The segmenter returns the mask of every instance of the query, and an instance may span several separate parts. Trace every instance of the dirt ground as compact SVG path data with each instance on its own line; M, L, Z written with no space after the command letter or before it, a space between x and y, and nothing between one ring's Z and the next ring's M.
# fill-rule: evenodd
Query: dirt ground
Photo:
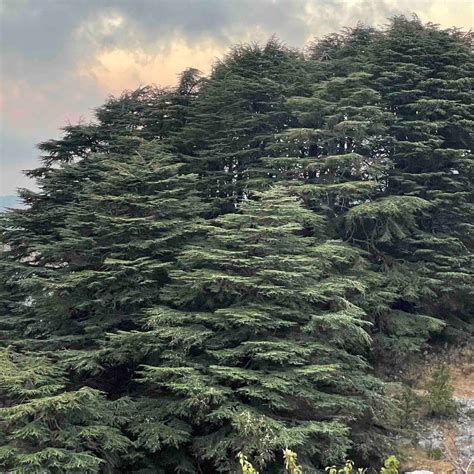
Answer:
M429 457L426 451L418 448L408 448L406 451L406 456L402 465L402 472L408 472L421 469L431 471L436 474L456 474L456 471L449 461L441 460L434 460Z
M407 374L407 378L416 381L415 386L417 393L423 393L430 378L433 371L442 364L447 364L450 370L453 388L455 397L468 398L474 399L474 348L465 347L449 353L441 354L427 361L411 371L411 373ZM429 470L436 474L465 474L463 470L454 468L453 463L446 459L437 460L430 456L428 452L420 448L412 448L404 449L405 454L401 472L407 472L415 470ZM456 424L444 424L440 423L440 427L445 434L445 443L449 448L451 437L455 435L456 431ZM469 474L474 474L474 462L469 471Z

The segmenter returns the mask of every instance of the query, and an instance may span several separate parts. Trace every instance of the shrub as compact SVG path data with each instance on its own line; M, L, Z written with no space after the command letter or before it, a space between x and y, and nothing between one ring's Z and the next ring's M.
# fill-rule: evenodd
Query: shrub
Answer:
M431 414L435 416L453 416L457 411L457 406L453 397L454 391L451 381L451 378L449 370L445 365L434 372L432 379L428 385L428 393L426 400Z

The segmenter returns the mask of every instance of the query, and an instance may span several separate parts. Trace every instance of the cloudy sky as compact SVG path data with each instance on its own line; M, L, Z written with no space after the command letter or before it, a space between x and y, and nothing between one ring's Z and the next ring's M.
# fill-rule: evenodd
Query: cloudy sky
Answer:
M291 46L303 46L307 41L355 24L359 21L373 25L383 25L387 17L395 14L416 12L423 21L430 21L449 27L454 25L468 29L473 25L474 0L0 0L0 120L0 195L14 194L16 187L31 187L32 183L22 176L21 170L36 167L38 154L35 143L59 136L58 128L67 123L90 118L92 108L101 104L108 95L147 84L173 85L179 72L190 65L206 72L215 59L223 55L228 47L237 42L264 41L274 34Z

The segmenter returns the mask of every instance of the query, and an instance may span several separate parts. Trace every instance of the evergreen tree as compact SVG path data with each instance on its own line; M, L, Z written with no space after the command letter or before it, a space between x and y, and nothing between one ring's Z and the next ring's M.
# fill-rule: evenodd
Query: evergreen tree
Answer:
M272 462L276 453L288 446L295 448L308 468L343 457L351 445L348 427L362 418L380 415L381 399L372 392L381 390L380 383L369 377L363 357L369 343L363 311L352 302L353 296L366 290L356 275L364 269L357 251L341 243L325 240L325 220L302 207L300 201L280 188L274 188L243 204L238 214L227 214L209 222L205 227L207 237L184 250L178 258L178 266L170 272L171 281L162 289L160 305L148 310L150 331L122 333L112 338L111 345L102 357L110 359L120 358L123 352L142 358L143 367L140 376L143 410L134 427L144 448L153 452L160 447L159 466L195 472L232 472L235 468L235 456L241 450L262 467Z
M433 332L438 332L446 325L430 316L443 317L447 309L454 315L469 319L470 276L469 224L472 220L469 198L469 156L467 110L461 84L467 84L472 56L461 33L453 31L442 32L432 25L423 26L417 19L409 20L402 17L393 19L388 31L380 32L361 26L312 45L312 59L329 73L330 79L317 86L311 97L294 97L289 103L296 112L300 126L285 133L290 146L289 156L295 156L296 172L305 184L301 189L317 194L313 206L322 206L332 213L340 236L367 250L370 258L383 271L383 279L377 278L373 289L364 304L375 324L377 356L386 362L390 359L382 355L396 352L398 357L420 349ZM457 106L459 111L446 127L434 114L422 116L428 97L433 97L433 77L448 76L448 72L440 73L440 66L456 72L464 81L456 79L437 92L440 96L460 98L450 102L451 108ZM441 136L455 128L461 140L450 139L449 151ZM424 95L418 84L426 84L426 97L417 105L409 105ZM411 64L411 47L416 58ZM434 224L442 219L443 226Z
M11 269L12 274L22 275L22 286L26 288L34 304L36 334L41 340L46 337L50 346L57 335L59 347L93 346L107 330L134 327L139 309L155 302L160 287L166 279L165 267L192 231L193 221L203 210L193 189L196 177L184 171L183 166L174 156L164 151L160 144L149 143L130 155L100 154L72 165L65 165L44 182L43 192L59 202L62 182L80 180L84 182L74 202L56 203L53 209L62 216L62 223L47 240L42 233L41 221L50 215L37 215L34 207L25 211L14 211L6 215L4 235L11 247L9 254L18 261Z
M8 472L29 473L44 473L80 472L87 473L113 472L120 456L133 448L131 441L121 433L121 427L128 418L130 407L124 398L119 402L107 401L103 393L88 387L84 387L78 390L67 390L65 374L54 362L36 354L20 354L7 349L0 349L0 395L2 402L0 410L0 467Z
M186 122L190 104L199 90L202 79L199 71L193 68L188 68L180 74L178 86L173 89L164 89L152 86L142 87L132 91L126 91L118 97L111 96L104 104L95 110L93 122L67 126L62 129L64 133L63 137L58 140L49 140L40 144L39 149L45 154L41 157L46 168L39 168L30 172L34 176L41 176L54 163L68 163L87 157L90 153L103 152L120 153L124 154L136 149L138 141L128 139L134 137L146 140L164 140L184 126Z
M120 396L127 391L134 368L129 357L123 366L117 364L109 365L105 371L97 359L106 332L142 327L142 310L157 301L159 289L167 279L166 267L171 264L178 250L194 231L194 225L204 211L194 189L196 176L186 172L185 165L164 150L161 144L152 142L141 146L131 155L97 154L77 163L64 165L44 181L43 193L52 195L59 201L61 182L81 179L85 182L75 201L55 204L56 212L61 214L64 224L59 226L53 238L45 240L33 208L7 213L4 217L4 237L11 245L2 256L5 280L18 303L5 306L1 327L5 336L2 344L12 344L22 351L36 349L37 353L17 356L24 369L37 358L39 374L52 374L46 379L37 381L42 386L52 384L51 394L40 392L27 405L15 394L16 384L1 399L7 398L11 409L5 412L6 449L15 444L14 432L26 422L31 405L39 404L37 416L42 419L46 409L52 425L55 416L64 416L64 426L58 425L60 430L77 430L76 424L94 429L95 424L100 423L104 431L116 432L121 423L113 421L113 404L105 399L105 394L115 398L117 406L129 405L127 398ZM68 456L67 447L62 441L54 442L55 435L45 435L40 444L46 451L44 455L39 452L36 439L30 436L25 437L20 451L5 457L6 466L22 461L16 454L38 451L39 455L32 460L32 473L60 466ZM89 444L77 444L78 457L85 459L82 472L97 472L104 469L101 455L94 459L87 457ZM117 452L104 465L115 465L124 453ZM55 365L50 367L44 357L54 351ZM78 418L77 410L93 413L89 418ZM130 460L132 441L128 441L125 458ZM8 424L9 416L17 412L23 414ZM99 443L101 438L91 440L91 446ZM48 449L57 447L59 451L50 454Z
M56 239L57 234L66 226L61 206L74 203L79 199L82 186L88 182L93 172L89 167L98 153L116 155L132 155L141 145L144 140L165 142L185 124L189 107L198 90L201 79L198 70L188 69L181 74L179 84L175 89L165 90L150 86L131 91L124 92L120 97L111 97L100 107L95 110L94 122L86 124L69 125L63 128L63 137L58 140L49 140L39 144L38 148L44 153L41 157L42 166L26 172L27 176L36 179L40 192L34 192L20 188L19 195L28 207L23 214L34 214L35 225L32 231L45 244ZM67 166L81 163L78 167L71 167L77 172L69 179L64 179L64 172L72 169ZM23 244L20 250L24 257L32 250ZM81 177L81 171L87 175ZM40 226L38 220L41 215Z
M440 330L444 325L423 314L411 319L396 307L401 299L414 300L417 295L413 289L418 282L416 276L401 278L402 272L394 266L394 258L379 250L378 241L391 240L393 232L399 239L413 228L417 214L429 205L425 200L404 196L387 200L388 176L392 168L391 152L394 140L388 131L394 120L393 114L385 108L382 95L374 89L370 58L367 54L367 47L379 36L372 30L360 26L338 37L331 61L321 61L316 54L322 47L329 55L327 47L335 42L333 37L313 45L313 56L317 61L312 74L317 80L310 85L306 94L288 99L288 106L294 116L293 127L277 135L273 148L274 157L265 158L267 174L277 180L297 180L299 192L310 209L328 216L331 224L330 235L335 239L343 239L366 250L371 270L360 277L371 290L359 303L365 310L376 334L383 325L383 342L378 338L378 353L410 352L420 349L432 333ZM386 330L386 320L391 322L393 331ZM409 331L400 330L410 320Z
M247 197L250 189L260 189L259 185L250 184L250 169L260 166L260 158L267 155L266 144L273 141L273 135L287 125L290 117L284 106L286 96L299 89L304 84L305 76L304 62L301 54L284 46L273 38L265 46L253 45L242 45L234 47L224 59L216 64L209 79L205 80L190 112L186 126L178 133L175 142L178 149L201 175L201 188L203 196L212 204L214 213L234 211L239 202Z
M374 45L374 84L383 96L387 107L395 116L390 132L394 140L392 159L393 165L389 178L388 195L423 200L429 203L412 233L394 238L387 253L409 262L410 270L421 275L425 286L431 290L420 301L424 310L458 325L460 320L472 322L472 307L469 303L473 298L472 231L472 95L473 60L469 37L456 30L440 30L434 25L422 25L417 18L410 20L403 17L395 17L383 39Z

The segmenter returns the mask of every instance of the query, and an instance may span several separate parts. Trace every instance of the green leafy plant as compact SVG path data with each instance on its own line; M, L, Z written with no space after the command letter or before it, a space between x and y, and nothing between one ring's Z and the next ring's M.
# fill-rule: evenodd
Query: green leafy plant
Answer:
M288 474L303 474L303 470L302 469L299 465L297 461L297 454L291 450L289 449L287 449L283 450L284 465L286 470Z
M381 474L398 474L399 472L400 463L396 456L391 455L393 456L390 456L385 460L384 465L381 469Z
M253 466L246 456L241 452L238 455L238 457L239 463L242 470L242 474L259 474L258 472Z
M338 467L334 465L325 469L328 474L364 474L368 471L367 470L366 468L355 468L354 463L352 460L347 460L342 468L338 468ZM353 469L357 469L356 471Z
M335 465L328 467L324 470L329 474L364 474L367 472L367 468L357 468L352 460L347 460L343 466L339 468ZM381 469L380 474L398 474L400 463L396 457L392 455L385 460L384 465Z
M303 468L297 462L297 453L287 448L283 450L283 459L285 471L288 474L304 474ZM367 473L367 468L357 468L352 460L346 460L344 465L340 467L333 465L324 469L329 474L363 474ZM380 474L399 474L400 461L392 455L385 460L384 465L381 469ZM242 474L260 474L244 454L240 452L237 457L241 468Z

